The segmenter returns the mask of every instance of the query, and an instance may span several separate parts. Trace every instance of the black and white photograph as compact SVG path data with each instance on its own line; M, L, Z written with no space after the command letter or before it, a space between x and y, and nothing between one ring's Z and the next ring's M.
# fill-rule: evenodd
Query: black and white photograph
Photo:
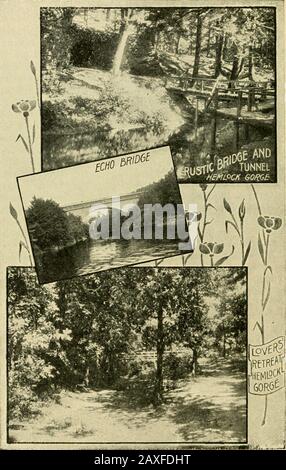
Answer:
M276 183L276 10L271 7L188 7L136 8L127 6L119 8L41 7L41 111L42 133L42 170L48 170L163 145L170 145L180 183Z
M103 270L179 255L181 251L188 252L192 250L185 213L169 147L162 147L128 155L106 159L67 168L19 177L18 183L26 219L29 236L40 283L46 283Z
M242 444L247 442L247 268L192 268L131 267L107 271L65 281L40 286L34 268L22 267L8 267L7 274L8 337L7 341L8 387L8 442L12 444L31 443L121 443L176 443Z

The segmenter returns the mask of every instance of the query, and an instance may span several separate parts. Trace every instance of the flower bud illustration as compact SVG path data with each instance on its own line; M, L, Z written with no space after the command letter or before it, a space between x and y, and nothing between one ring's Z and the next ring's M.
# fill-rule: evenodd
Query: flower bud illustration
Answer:
M224 197L223 201L224 207L227 212L231 214L232 212L231 206L230 205Z
M243 200L240 205L239 208L239 216L240 220L243 220L245 216L246 211L245 207L245 203L244 200Z

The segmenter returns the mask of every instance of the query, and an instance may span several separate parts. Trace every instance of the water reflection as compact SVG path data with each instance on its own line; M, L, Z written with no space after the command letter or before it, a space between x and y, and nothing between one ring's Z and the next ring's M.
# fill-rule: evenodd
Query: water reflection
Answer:
M140 263L150 261L162 257L174 256L180 254L177 240L126 240L106 241L100 240L96 241L92 240L79 243L75 246L66 248L57 253L45 253L42 258L40 263L36 264L41 267L38 269L39 279L41 283L50 282L57 280L70 278L75 276L89 274L97 271L124 266L130 264Z
M169 142L173 151L179 182L189 180L181 170L185 166L196 167L209 164L210 162L214 163L216 168L217 158L222 158L229 155L243 151L247 151L251 156L255 148L269 148L271 153L271 158L267 159L267 163L269 167L270 178L275 181L275 136L273 127L265 128L217 117L209 114L205 116L197 131L197 138L194 138L194 131L192 125L187 125L177 133L170 138ZM242 180L246 172L242 171L238 161L224 169L224 173L235 174L242 174ZM202 176L192 176L191 182L202 182Z
M168 139L168 133L160 133L141 128L139 129L132 129L119 131L114 134L110 131L106 131L60 135L54 134L43 134L43 170L56 169L84 162L88 162L104 158L163 145Z
M188 113L184 112L185 124L172 132L168 131L155 132L143 128L118 131L114 134L110 130L98 132L68 135L43 135L43 169L46 170L59 168L83 162L93 161L98 159L168 144L170 144L180 182L190 181L181 171L184 166L194 166L205 165L211 161L215 161L216 156L220 157L244 150L248 150L250 154L254 148L268 147L271 151L272 158L268 159L269 171L271 180L275 181L276 176L275 153L275 132L274 127L262 127L241 123L235 120L226 119L211 113L200 114L196 127L194 111L189 109ZM238 164L225 169L229 173L236 174L242 172ZM202 182L202 176L194 176L191 182Z

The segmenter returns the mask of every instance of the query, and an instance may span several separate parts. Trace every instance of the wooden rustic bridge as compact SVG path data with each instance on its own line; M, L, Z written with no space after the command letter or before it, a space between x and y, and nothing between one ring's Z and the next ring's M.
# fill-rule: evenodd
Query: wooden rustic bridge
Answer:
M221 77L216 79L200 77L196 78L188 76L170 76L165 78L165 86L168 91L181 95L196 109L196 120L199 108L204 112L210 111L214 111L219 115L225 118L259 126L272 126L275 121L275 89L271 81L262 81L258 82L242 80L228 80Z

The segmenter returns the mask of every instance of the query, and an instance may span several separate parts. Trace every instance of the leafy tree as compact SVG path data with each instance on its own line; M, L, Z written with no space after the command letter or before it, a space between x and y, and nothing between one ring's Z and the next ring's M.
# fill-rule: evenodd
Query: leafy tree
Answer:
M8 274L8 371L9 385L8 408L10 417L19 417L35 410L37 401L49 393L53 387L54 381L59 371L55 364L66 360L61 345L70 339L70 332L66 329L62 330L55 328L54 321L57 316L57 311L54 301L53 288L39 286L34 269L20 268L10 268Z
M198 352L198 348L202 343L202 338L205 334L204 327L206 323L206 315L207 308L198 290L198 286L200 282L206 282L203 271L197 276L186 271L168 268L166 268L150 270L146 275L144 284L138 297L140 309L146 317L146 321L142 336L143 343L149 348L156 347L156 378L154 390L155 402L160 403L163 397L163 368L164 356L166 349L174 344L182 341L193 348ZM194 300L198 300L197 304Z
M247 319L247 304L245 284L246 284L246 269L233 268L224 270L220 278L219 287L217 291L217 312L214 318L214 333L217 344L220 348L223 356L224 357L233 350L240 352L245 353L246 341Z
M42 251L55 247L61 247L67 244L78 241L88 236L88 226L82 222L81 218L67 213L61 208L59 204L52 200L46 200L34 197L32 200L30 205L26 211L27 222L33 246L36 250L36 256L39 250Z
M46 200L34 197L29 207L26 211L27 223L31 235L32 243L42 250L55 246L64 245L72 240L69 226L68 217L64 210L59 205L59 204L52 200Z
M69 230L72 235L73 239L77 242L87 238L89 235L89 228L88 224L84 224L82 221L81 217L75 215L69 212L68 217L68 222Z
M192 362L186 365L186 370L196 370L198 359L220 344L222 354L231 353L241 354L245 352L246 319L246 273L244 269L226 268L213 270L200 268L189 269L167 268L130 268L106 271L101 273L42 286L38 284L34 268L8 268L8 342L9 416L19 418L39 408L39 401L47 399L52 393L63 388L103 386L117 388L123 379L130 383L134 380L138 382L146 398L147 392L137 378L145 373L144 361L134 361L134 356L143 348L155 354L156 362L153 374L148 375L152 390L153 404L160 404L163 400L164 380L168 375L168 353L181 346L192 349ZM181 365L177 357L171 364L172 372Z

